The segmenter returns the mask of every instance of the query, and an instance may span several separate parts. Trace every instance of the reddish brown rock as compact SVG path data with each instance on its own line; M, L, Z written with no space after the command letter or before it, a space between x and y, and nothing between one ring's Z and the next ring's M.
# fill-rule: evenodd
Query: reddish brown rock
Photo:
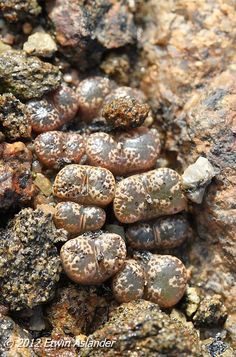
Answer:
M111 294L105 294L101 295L99 292L99 288L95 287L86 287L70 284L67 286L58 290L55 300L50 304L47 310L47 316L54 329L63 331L66 334L77 335L90 333L100 324L106 321L108 317L107 314L114 302L109 306L111 299Z
M32 180L31 167L32 159L32 155L28 148L21 142L16 142L12 144L4 143L0 145L0 208L8 208L12 205L16 205L20 203L24 203L29 202L35 193L35 188Z
M26 106L17 99L16 97L9 93L7 93L0 96L0 123L3 132L8 140L13 141L20 138L25 139L30 138L31 134L31 129L30 118L29 113Z
M235 32L236 16L233 1L226 2L221 0L217 0L213 2L204 0L196 2L183 0L171 1L172 0L162 1L152 0L145 3L140 13L147 13L141 20L145 22L144 31L141 38L142 48L142 61L141 66L145 68L145 71L139 71L142 75L142 81L141 85L144 91L155 104L167 105L173 107L182 107L187 99L199 88L210 82L212 77L226 68L229 62L235 62Z
M205 295L205 291L220 294L227 308L230 320L226 323L233 346L235 346L235 330L232 326L236 323L234 308L236 302L235 295L236 274L235 270L236 262L236 235L235 231L236 221L235 201L236 195L235 185L236 181L236 156L235 133L236 124L235 117L236 85L235 87L236 73L235 69L232 65L228 70L215 77L207 88L201 94L193 96L186 105L179 121L186 121L186 131L182 133L181 141L182 141L180 156L185 158L188 163L193 163L200 154L206 156L216 170L217 174L207 189L201 205L194 204L193 209L197 230L200 237L192 245L189 258L193 268L191 283L199 286Z
M133 14L129 11L129 7L122 2L115 3L111 0L82 1L70 0L50 0L47 4L47 9L48 15L55 29L56 39L60 46L59 50L63 52L71 62L78 64L82 70L95 65L100 61L102 53L107 49L118 48L135 42L136 36L136 28L133 19Z
M198 232L200 236L218 244L221 250L222 257L225 256L232 265L230 269L235 270L236 256L236 250L235 246L236 236L235 230L236 220L235 203L236 191L235 187L236 179L236 152L235 135L236 129L235 112L236 88L235 84L236 76L236 71L232 68L217 76L203 93L193 97L186 105L182 117L186 120L187 132L183 139L182 152L189 163L194 162L199 155L205 155L218 172L215 179L208 189L202 205L195 205L196 218L198 223Z
M41 8L38 3L37 0L1 0L0 3L0 11L6 20L10 22L15 22L20 21L36 16L41 12Z
M102 17L96 29L96 36L99 42L107 49L113 49L118 48L124 46L128 44L134 44L136 37L136 29L133 20L133 15L129 11L129 9L126 4L122 1L113 2L113 6L108 10L104 17Z
M37 356L48 357L76 357L79 355L78 354L75 347L75 339L69 336L64 334L63 331L55 329L51 333L50 337L46 337L38 338L34 344L34 350Z

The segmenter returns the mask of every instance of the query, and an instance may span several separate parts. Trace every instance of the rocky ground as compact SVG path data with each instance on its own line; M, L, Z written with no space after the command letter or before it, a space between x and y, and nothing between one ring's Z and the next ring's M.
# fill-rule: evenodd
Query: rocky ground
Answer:
M138 0L87 0L23 0L0 0L0 197L1 217L0 264L0 356L132 356L187 356L236 356L236 232L235 186L236 180L236 88L235 45L236 11L234 1ZM156 272L147 268L157 255L177 256L184 264L180 274L183 289L175 285L177 301L172 304L170 279L160 304L159 284L171 273L171 265L163 280L151 281ZM134 259L145 281L132 301L125 302L125 298L135 286L128 275L121 279L116 291L112 275L120 272L127 252L126 265ZM199 178L192 187L183 185L183 171L200 157L206 158L214 174ZM80 257L91 251L89 261L83 261L80 272L66 255L78 246L67 242L87 231L80 248ZM146 223L147 218L155 219L159 216L180 217L180 228L170 221L171 242L160 220ZM155 185L160 185L158 207L152 203L152 190ZM153 186L152 176L145 173L152 169L160 169L160 176ZM129 197L137 190L137 205L129 204ZM94 265L99 284L95 285L90 271ZM142 186L149 187L150 196L143 198ZM88 342L106 340L103 346ZM175 177L168 174L168 169L176 170ZM167 187L175 178L175 183L169 192ZM159 296L154 302L150 290ZM200 165L199 176L203 175L204 167ZM139 178L132 179L133 173L140 174ZM59 200L74 202L62 205ZM132 147L138 150L132 157ZM140 219L145 222L135 226Z

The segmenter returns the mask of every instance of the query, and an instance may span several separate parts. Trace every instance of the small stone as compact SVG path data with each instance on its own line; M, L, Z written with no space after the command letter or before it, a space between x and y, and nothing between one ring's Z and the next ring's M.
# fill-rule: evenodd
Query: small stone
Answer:
M35 178L34 181L35 186L38 187L41 192L46 196L50 196L52 193L52 185L50 181L46 176L41 173L37 173Z
M37 32L28 37L28 39L26 43L25 41L23 48L26 53L31 55L35 55L41 57L50 57L57 51L57 47L55 42L51 36L47 33L41 32Z
M103 233L93 234L87 234L70 240L63 245L60 254L63 267L68 277L77 283L87 285L100 284L102 283L119 271L123 264L126 256L126 248L124 240L119 235L111 233Z
M129 12L128 8L126 4L122 2L115 2L113 6L111 6L107 12L101 17L101 21L99 22L95 32L96 36L98 40L105 48L110 49L122 47L129 44L134 44L136 39L136 27L133 20L133 14Z
M38 209L42 211L43 212L48 215L49 214L53 216L55 213L55 208L52 204L48 204L44 203L46 204L38 204L36 205L36 209ZM63 240L59 240L62 241L66 241L66 239L61 239Z
M33 28L31 23L29 22L25 22L22 26L22 30L25 35L30 35L32 32Z
M209 160L203 157L199 157L195 163L187 167L182 176L182 186L185 192L187 197L192 201L199 204L202 202L206 187L210 184L211 180L216 174L214 169Z
M0 316L7 316L9 312L9 311L8 307L4 305L0 305Z
M107 75L113 79L118 83L123 85L127 85L129 82L129 76L131 72L131 66L129 58L126 54L109 53L108 55L103 61L100 66L100 67L104 72Z
M226 342L224 342L222 337L220 333L218 333L214 338L210 338L206 340L202 341L202 350L203 354L205 352L202 357L209 357L207 356L216 357L235 357L235 351L233 351Z
M145 295L146 299L156 303L160 306L166 308L172 307L178 303L183 296L185 292L187 283L187 271L185 267L181 261L177 258L173 256L169 255L161 255L153 254L149 253L147 261L143 263L143 267L146 273L146 282L147 282Z
M204 298L201 302L197 311L193 317L193 321L196 326L218 326L223 325L226 320L227 316L227 312L226 308L223 303L222 298L220 295L214 295L212 296L208 296Z
M118 220L123 223L133 223L138 221L151 219L166 215L171 215L180 212L186 208L186 202L180 186L180 176L174 170L167 168L161 168L144 173L131 176L122 180L117 183L113 205L114 212Z
M18 205L20 203L24 204L29 202L35 194L35 187L33 183L32 175L31 171L32 155L29 149L21 142L16 142L11 144L5 143L0 144L0 207L4 209L8 209L9 207Z
M80 205L74 202L62 202L57 204L55 208L54 219L55 226L58 228L62 228L66 230L73 235L78 235L85 232L90 231L95 231L101 229L104 224L106 219L106 215L105 211L101 208L92 206L86 206Z
M0 11L3 16L7 21L12 22L22 21L28 18L34 17L40 14L41 10L41 8L38 3L37 0L1 0L0 3Z
M24 139L29 139L31 136L31 131L30 116L26 106L22 103L13 95L9 93L4 93L6 94L0 95L0 122L4 133L7 139L11 141L14 141L21 138Z
M144 294L145 280L144 272L141 264L132 259L127 259L124 264L120 271L113 277L112 284L112 290L115 298L119 303L123 303L142 298L143 294Z
M106 169L100 167L96 167L85 165L80 165L72 164L64 167L57 175L54 182L53 189L54 196L60 199L73 201L77 203L89 205L101 206L102 207L107 205L113 200L115 192L115 181L114 177L111 172Z
M41 97L45 94L56 89L60 85L61 75L59 68L49 63L41 61L39 58L33 56L29 58L24 51L18 50L11 50L0 54L0 69L1 91L10 92L18 98L24 100Z
M1 300L9 306L11 310L20 310L26 308L31 308L48 301L53 297L60 275L61 269L60 260L54 242L58 240L58 236L65 234L55 229L52 220L52 216L44 214L41 210L33 211L30 207L20 211L9 223L6 230L2 232L2 238L0 242L0 273L1 295Z
M46 10L55 30L55 36L59 45L59 49L68 60L80 68L80 70L85 70L90 67L93 67L100 62L102 54L107 50L114 49L135 43L136 39L136 27L134 23L134 17L129 8L125 2L118 2L99 0L78 2L77 0L51 0L47 2Z
M193 315L197 310L199 306L200 302L200 296L199 292L197 288L188 286L186 290L185 296L184 307L186 314L189 317L193 316Z
M0 54L4 52L6 52L10 50L11 50L11 46L10 46L6 44L1 40L0 41Z
M236 348L236 313L234 312L230 313L229 314L226 321L224 325L224 327L228 334L228 337L231 343L231 346L234 348Z
M102 52L102 48L98 43L94 35L94 29L95 21L92 21L90 14L87 10L83 2L82 4L75 0L51 0L47 1L46 8L48 16L52 23L55 34L55 38L59 46L59 50L73 63L75 63L82 70L95 65L100 59ZM97 6L93 4L93 8L97 9Z

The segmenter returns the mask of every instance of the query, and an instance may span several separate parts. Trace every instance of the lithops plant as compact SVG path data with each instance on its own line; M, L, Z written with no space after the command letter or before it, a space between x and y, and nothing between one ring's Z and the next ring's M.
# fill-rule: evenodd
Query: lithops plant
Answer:
M143 266L145 270L146 276L146 290L145 295L146 299L156 303L160 306L164 308L172 307L178 303L183 296L185 292L188 278L187 271L183 263L179 259L174 256L168 255L161 255L153 254L149 253L148 259Z
M92 206L85 206L78 204L74 202L61 202L56 205L54 214L53 219L56 227L64 229L72 235L78 235L87 231L94 231L100 229L104 224L106 219L106 215L105 211L101 208Z
M60 168L66 164L79 163L85 153L85 145L82 136L76 133L55 131L51 131L46 133L43 133L37 136L34 143L34 147L35 153L39 161L45 166L56 169L56 168Z
M164 249L174 248L181 245L187 238L191 236L192 230L189 223L187 217L183 214L180 213L175 215L166 217L162 217L148 222L137 223L129 226L126 231L126 235L127 241L130 246L135 249L146 250L150 250L159 248Z
M178 213L186 208L186 200L181 189L180 182L180 177L178 173L171 169L167 168L160 168L141 174L134 175L124 179L117 184L115 194L114 202L113 206L116 217L121 223L133 223L142 220L146 220L156 218L160 216Z
M120 270L126 257L126 246L124 240L119 235L112 233L100 233L96 234L88 233L88 234L69 240L62 246L60 254L62 263L64 270L69 278L77 283L86 285L101 284Z
M127 302L138 299L142 297L144 293L145 281L145 277L143 269L140 263L132 259L127 259L124 264L120 271L113 277L112 282L112 288L113 294L116 300L121 303Z
M53 192L56 197L60 199L65 201L70 200L81 204L90 205L100 206L102 207L108 205L112 201L114 197L115 187L115 181L114 177L110 171L104 168L96 167L85 165L80 165L72 164L66 166L61 170L60 170L55 179L53 187Z
M94 118L98 117L105 97L110 93L112 89L116 87L115 83L107 78L98 76L87 78L80 82L78 86L76 91L78 96L79 110L79 114L81 119L87 122L89 122Z
M160 153L160 141L158 131L155 129L148 129L144 127L140 127L129 131L130 132L121 133L114 135L100 132L98 133L91 134L86 141L86 147L87 161L90 165L99 166L109 169L113 174L122 176L137 172L148 170L153 168Z
M27 107L31 115L31 123L33 131L40 133L58 129L64 124L68 122L74 118L78 110L78 102L76 93L72 89L66 85L62 85L59 89L51 94L40 99L36 99L32 100L27 103Z

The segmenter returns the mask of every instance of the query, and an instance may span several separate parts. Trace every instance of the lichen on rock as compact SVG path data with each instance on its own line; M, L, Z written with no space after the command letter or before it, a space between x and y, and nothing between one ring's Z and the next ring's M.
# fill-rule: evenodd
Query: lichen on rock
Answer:
M34 98L40 98L45 94L59 87L61 79L61 75L58 67L46 62L41 61L40 59L34 56L27 56L25 52L20 50L11 50L0 53L0 79L1 83L0 88L0 92L7 92L9 91L18 98L24 100L28 100Z
M25 139L29 139L31 136L31 127L29 113L26 106L18 100L15 96L10 93L6 93L0 96L0 125L4 134L8 140L12 141L16 140L20 138Z
M111 318L106 324L91 335L89 337L95 340L101 341L106 338L113 342L112 347L99 348L98 346L91 348L82 348L80 352L82 357L93 356L104 356L108 357L117 356L135 356L134 351L139 351L140 356L160 357L164 356L198 357L202 356L200 349L200 343L196 331L188 329L180 322L171 318L159 309L158 305L142 300L123 304L113 311Z
M47 215L39 210L33 211L30 207L20 211L9 223L6 230L1 232L2 237L0 243L0 274L1 296L1 301L9 306L13 310L20 310L24 308L32 308L51 299L54 295L55 289L60 276L61 268L60 260L54 243L57 239L59 235L64 235L63 231L56 230L53 225L51 214Z

